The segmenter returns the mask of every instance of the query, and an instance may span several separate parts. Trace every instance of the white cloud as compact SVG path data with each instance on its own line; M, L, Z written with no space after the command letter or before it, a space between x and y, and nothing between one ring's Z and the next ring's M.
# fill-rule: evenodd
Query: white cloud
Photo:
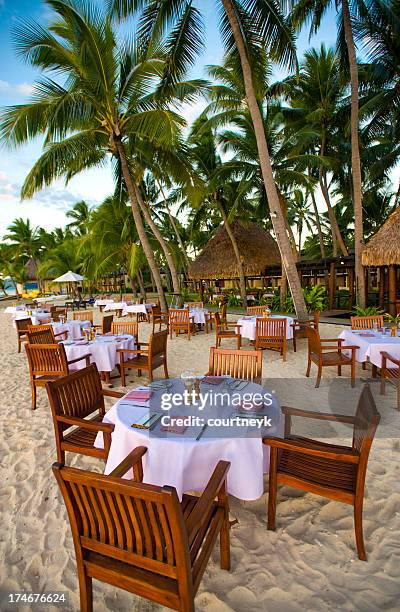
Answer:
M0 80L0 91L4 92L5 91L9 91L11 88L11 84L6 81Z
M32 85L25 82L24 83L18 84L14 87L17 92L27 96L31 95L33 93L34 89L33 85Z
M33 85L25 82L22 83L12 84L8 81L0 80L0 92L16 93L20 95L27 96L31 95L33 93L34 89Z

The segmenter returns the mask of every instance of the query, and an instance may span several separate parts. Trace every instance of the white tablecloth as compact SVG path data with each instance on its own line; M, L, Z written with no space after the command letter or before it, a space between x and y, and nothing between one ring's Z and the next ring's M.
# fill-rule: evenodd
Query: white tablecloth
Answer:
M250 340L255 340L256 336L256 316L249 318L240 318L237 323L241 325L240 330L241 336ZM290 326L293 322L293 318L288 316L272 315L271 314L271 318L286 318L286 339L293 339L293 328Z
M191 308L189 312L190 312L190 316L192 316L195 324L205 324L205 316L207 312L208 314L208 310L203 308Z
M97 337L95 341L87 344L68 344L64 343L68 360L72 360L89 353L91 354L90 362L96 364L99 371L104 372L111 372L120 361L119 353L117 353L117 348L135 349L135 344L132 335L123 334L124 340L116 342L116 336L109 336ZM86 365L84 359L76 364L71 365L71 370L76 369L82 369Z
M128 305L125 305L125 306L122 311L122 313L124 316L130 313L139 313L148 314L148 312L156 305L154 304L132 304Z
M91 321L86 321L75 320L71 321L68 321L65 323L56 322L58 323L52 323L53 329L56 334L63 332L68 332L68 339L78 339L83 336L82 331L84 329L89 329L91 326Z
M41 303L51 302L61 300L68 300L68 296L66 295L53 295L51 296L34 298L34 301L40 304Z
M361 347L356 352L356 361L361 362L369 361L378 367L381 367L381 351L385 351L397 359L400 359L400 337L392 337L388 335L383 336L379 333L374 333L374 336L366 337L361 336L354 330L343 330L338 337L345 339L345 344L354 345ZM388 367L396 367L393 363L387 362Z
M106 305L103 312L117 311L120 310L121 314L128 305L129 304L126 302L113 302L106 304Z
M106 305L114 303L114 300L112 299L97 299L96 301L95 299L94 305L95 307L106 306Z
M185 491L203 491L219 459L231 462L227 483L229 493L242 500L255 500L262 496L264 491L263 474L267 472L269 467L269 447L263 445L261 437L246 437L244 427L227 437L221 437L211 426L206 429L200 440L196 441L196 429L191 437L183 437L176 434L157 434L157 429L162 428L161 421L151 432L130 427L138 412L145 410L132 405L127 405L122 398L106 415L104 420L115 424L110 451L105 470L106 474L110 473L132 450L141 445L145 446L149 449L143 458L144 482L158 486L169 485L175 487L180 498ZM267 408L267 414L271 417L272 425L268 430L268 435L283 437L283 419L277 398L273 395L273 405ZM224 408L212 407L199 414L206 418L221 416ZM267 392L258 385L250 383L241 393ZM170 394L183 389L180 381L175 379ZM102 433L96 437L95 446L102 447ZM186 414L183 406L180 413L174 407L172 414ZM152 407L162 405L152 397ZM155 393L162 394L163 390ZM231 406L228 413L232 413Z
M32 325L38 325L44 322L48 321L50 322L51 317L50 313L45 313L36 311L32 311L32 314L30 315L25 311L18 311L13 317L13 321L23 319L30 318L32 322Z

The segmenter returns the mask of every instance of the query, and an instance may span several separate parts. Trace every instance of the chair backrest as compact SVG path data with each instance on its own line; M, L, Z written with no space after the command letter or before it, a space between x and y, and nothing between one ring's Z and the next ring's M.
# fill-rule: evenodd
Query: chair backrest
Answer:
M306 327L306 333L308 341L308 350L309 354L314 353L320 356L322 352L321 345L320 336L319 331L310 327Z
M92 364L85 368L74 372L57 380L46 383L47 392L54 420L57 420L57 416L65 416L81 418L85 418L98 409L103 416L105 412L104 397L102 393L101 379L96 364ZM69 424L58 423L62 430L69 428Z
M55 344L55 339L53 329L49 324L45 326L29 326L27 334L29 344L47 344L45 345Z
M94 314L92 310L85 310L81 311L74 311L72 315L73 320L88 321L92 322L93 324L93 314Z
M214 318L216 329L217 332L219 326L222 324L221 317L220 313L219 312L215 312L214 314Z
M315 311L314 314L313 318L314 328L318 331L319 331L319 327L320 319L321 312L319 311Z
M262 350L241 350L224 349L211 347L209 359L209 371L211 375L218 376L228 375L237 378L245 379L250 381L255 380L261 383L262 371Z
M286 330L287 318L280 318L264 317L262 318L257 318L256 323L256 338L268 338L275 339L282 338L282 339L286 338Z
M261 305L263 306L248 306L246 310L247 315L251 315L264 314L266 311L268 307L265 305Z
M355 420L353 434L353 449L357 450L366 464L368 457L370 448L375 435L376 430L380 420L380 415L376 407L369 385L365 384L359 399L355 416Z
M138 338L138 323L130 321L131 322L112 322L111 327L111 332L118 335L121 334L130 334Z
M151 310L151 314L156 316L161 314L161 306L158 304L157 304L153 306Z
M150 335L149 342L149 351L148 353L150 361L155 357L162 354L166 355L167 350L168 330L161 330L163 331L156 332Z
M221 322L226 323L227 319L227 303L225 302L221 305L219 315L220 313Z
M111 329L114 316L113 314L109 315L104 315L102 321L102 333L105 334L111 332Z
M201 301L192 301L194 302L189 302L188 301L187 306L190 310L190 308L202 308L204 307L204 303Z
M147 571L152 583L152 573L191 583L188 538L181 508L175 488L169 487L159 487L64 466L60 464L53 464L53 470L63 496L68 512L77 558L81 559L85 551L98 552L104 557L128 563L133 568L139 568Z
M63 307L51 306L50 311L50 315L53 320L53 321L58 322L60 321L60 317L64 317L65 321L67 318L67 308Z
M170 307L169 312L169 316L171 325L188 325L189 323L189 318L190 314L188 308L184 309L171 309Z
M21 335L27 332L30 325L31 327L32 323L31 317L26 317L28 318L20 319L16 319L15 322L16 328L19 335Z
M375 323L379 327L384 327L384 319L383 315L373 315L371 316L359 316L351 317L351 325L352 329L372 329Z
M35 376L46 375L66 375L69 373L68 364L64 344L51 344L47 345L39 344L26 344L25 347L27 354L30 371L31 375Z

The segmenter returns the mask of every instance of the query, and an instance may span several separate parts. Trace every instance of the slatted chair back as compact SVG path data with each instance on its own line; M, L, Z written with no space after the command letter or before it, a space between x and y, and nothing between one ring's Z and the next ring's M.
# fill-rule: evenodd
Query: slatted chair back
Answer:
M192 301L194 302L189 302L188 301L187 306L190 310L190 308L203 308L204 306L204 302L200 301Z
M150 335L149 342L149 349L148 353L150 362L159 356L164 355L166 356L167 350L168 330L161 330L163 331L156 332Z
M49 325L44 326L30 326L28 331L27 336L29 344L44 344L49 345L57 343L54 336L53 328Z
M222 325L222 321L221 314L219 312L215 312L214 315L214 320L216 328L220 327Z
M114 315L110 314L112 315L104 315L102 321L101 327L101 331L103 334L110 333L113 321Z
M169 309L170 324L174 327L177 326L182 326L182 328L189 326L189 320L190 314L188 308L184 309Z
M319 327L321 311L316 311L314 313L313 320L314 330L315 328L318 332L319 331Z
M365 385L359 399L355 417L353 436L353 449L357 450L360 454L361 458L360 464L365 460L365 468L367 462L370 449L378 425L380 420L380 415L378 411L369 386Z
M209 370L208 374L214 376L221 376L228 375L233 377L261 383L262 375L262 350L239 350L225 349L210 347Z
M94 314L92 310L85 310L81 311L74 311L72 315L73 320L86 321L90 321L93 325L93 316Z
M222 324L227 322L227 303L223 303L220 308L220 312L219 313Z
M352 329L373 329L374 325L378 327L384 327L384 319L383 315L374 315L372 316L361 316L351 317L351 325Z
M69 374L69 375L53 381L47 386L47 390L53 416L54 423L56 423L58 417L70 417L83 418L87 417L97 410L103 415L105 414L105 407L100 376L96 364L92 364L87 367ZM72 426L58 421L58 426L61 432Z
M309 354L313 354L321 356L322 352L322 348L319 331L310 327L306 327L306 333L308 341L308 350Z
M271 345L271 348L275 344L278 346L282 341L286 339L286 326L287 322L286 318L281 318L264 317L256 319L256 346L257 342L261 345Z
M267 306L263 305L259 306L248 306L246 312L247 315L261 315L265 314L266 310L267 310Z
M32 326L32 321L31 317L26 317L28 318L21 319L17 319L15 320L15 324L18 335L21 335L26 334L30 326Z
M124 334L128 334L133 335L137 340L138 334L138 328L139 326L137 322L131 322L133 321L126 322L112 322L111 329L111 333L117 335Z
M72 531L78 565L89 554L97 553L112 560L120 561L139 569L190 584L192 580L190 568L189 543L181 507L175 489L171 487L159 487L63 466L59 464L53 464L53 470L66 504Z
M25 347L27 354L31 377L48 375L57 376L67 375L69 373L68 364L64 344L51 344L47 345L39 344L27 344Z
M54 322L58 322L62 319L59 318L61 317L65 320L67 320L67 308L62 307L52 306L50 309L50 315Z

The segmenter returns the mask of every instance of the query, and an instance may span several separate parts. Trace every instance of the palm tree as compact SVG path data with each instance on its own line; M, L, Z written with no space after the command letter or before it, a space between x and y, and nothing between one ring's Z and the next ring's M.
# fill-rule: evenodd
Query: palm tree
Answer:
M281 254L283 266L287 276L298 316L303 318L307 317L307 312L294 257L287 232L284 216L273 176L270 157L259 106L253 81L257 67L257 56L265 45L276 60L293 66L295 62L295 52L294 35L276 0L244 2L237 0L221 0L221 32L228 54L236 54L242 71L246 95L246 100L254 126L262 175L267 195L272 224ZM110 9L120 17L125 17L145 5L141 21L141 28L144 40L152 40L175 19L181 20L191 8L191 0L151 0L140 2L133 0L109 0ZM183 32L174 28L171 34L171 48L182 50L192 58L197 53L199 46L199 37L194 38L187 30ZM167 82L174 82L177 66L171 63L167 65L164 77Z
M173 146L184 120L175 112L168 109L168 102L192 99L199 83L181 82L166 83L159 77L167 60L163 43L158 38L147 45L125 42L118 44L111 18L95 6L70 0L45 0L57 16L46 29L36 22L21 23L14 30L14 40L19 55L33 66L45 72L50 76L35 83L33 100L27 104L8 108L4 111L1 123L1 140L9 146L18 146L37 136L44 135L45 141L44 153L35 164L24 183L21 197L31 197L36 191L59 177L70 178L80 172L103 163L111 158L118 160L129 198L137 232L157 288L162 306L166 307L161 277L143 222L138 197L138 189L131 172L127 151L133 147L133 143L144 139L151 142L154 148L164 143ZM196 35L196 21L193 15L189 20L189 28L192 38ZM184 73L187 62L179 55L174 58ZM52 74L62 78L62 84L53 80ZM188 28L187 21L181 26Z
M76 231L78 235L83 235L87 233L87 228L90 221L91 213L91 209L86 202L82 200L74 204L72 210L67 211L66 216L73 220L66 226L70 229Z
M7 229L8 233L3 236L4 240L8 241L12 249L13 257L20 261L20 263L25 264L31 259L35 259L39 252L40 243L39 240L39 228L35 227L32 227L30 220L28 218L26 221L21 218L17 218Z

